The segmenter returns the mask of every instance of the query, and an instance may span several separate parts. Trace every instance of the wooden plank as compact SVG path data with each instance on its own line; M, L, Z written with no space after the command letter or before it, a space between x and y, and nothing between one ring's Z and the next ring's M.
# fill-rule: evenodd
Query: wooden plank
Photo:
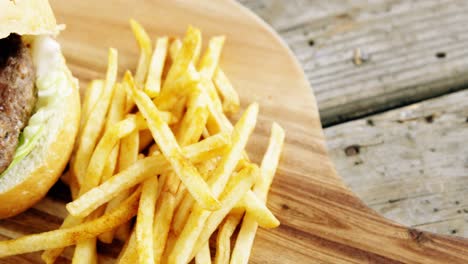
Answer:
M355 193L367 204L379 213L399 223L439 233L468 237L468 161L468 149L465 143L468 136L468 89L445 96L415 104L381 114L331 127L325 130L331 155L339 173Z
M468 2L461 0L431 0L427 1L381 0L369 2L361 0L353 1L336 0L332 1L315 1L299 0L293 1L241 0L240 2L259 14L279 32L289 45L302 64L317 98L323 125L327 126L459 90L465 87L468 82L468 35L466 31ZM358 49L365 61L361 65L357 65L352 61Z

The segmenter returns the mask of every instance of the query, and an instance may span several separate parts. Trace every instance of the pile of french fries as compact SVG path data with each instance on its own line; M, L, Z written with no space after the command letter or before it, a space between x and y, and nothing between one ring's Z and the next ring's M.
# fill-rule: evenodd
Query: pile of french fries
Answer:
M70 187L73 200L65 206L69 213L60 229L7 241L0 241L0 257L43 250L42 259L47 263L54 263L65 247L75 245L73 263L98 263L96 248L97 239L107 244L118 238L125 242L117 263L190 263L248 263L257 227L274 228L280 223L266 206L267 195L279 161L285 135L283 130L276 122L272 125L270 141L260 167L249 160L245 147L255 126L259 109L256 103L249 105L234 126L226 116L239 110L239 97L218 63L225 38L221 35L211 38L201 58L201 31L193 27L189 27L183 40L177 38L157 37L153 51L151 39L141 25L132 19L130 23L140 49L140 56L134 77L128 70L118 83L118 52L111 48L108 57L108 67L105 79L91 81L84 97L80 130L68 173L62 178ZM240 230L234 243L232 239L236 229ZM215 242L215 248L210 248L210 240ZM235 245L231 251L231 242Z

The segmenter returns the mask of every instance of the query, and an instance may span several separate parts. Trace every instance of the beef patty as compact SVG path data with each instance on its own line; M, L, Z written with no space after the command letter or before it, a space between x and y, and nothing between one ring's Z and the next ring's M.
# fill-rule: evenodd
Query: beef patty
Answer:
M4 171L12 161L18 144L19 135L22 129L26 126L34 108L37 98L37 91L34 84L35 78L35 70L33 66L30 50L22 41L20 35L12 34L8 37L0 40L0 174Z

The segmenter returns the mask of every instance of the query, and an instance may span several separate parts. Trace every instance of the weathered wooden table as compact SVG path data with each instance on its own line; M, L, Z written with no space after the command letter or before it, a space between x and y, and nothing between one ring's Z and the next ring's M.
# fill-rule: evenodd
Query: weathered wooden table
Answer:
M276 29L297 56L315 92L331 155L340 174L353 191L368 205L381 214L400 223L439 233L468 237L468 145L468 60L468 1L431 0L427 1L379 0L374 1L348 0L315 1L310 0L239 0Z

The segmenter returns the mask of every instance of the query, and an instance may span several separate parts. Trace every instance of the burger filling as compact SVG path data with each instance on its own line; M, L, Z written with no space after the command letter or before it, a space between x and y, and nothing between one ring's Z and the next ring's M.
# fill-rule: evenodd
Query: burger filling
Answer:
M10 169L30 153L39 140L47 121L53 115L54 105L70 92L68 79L59 45L54 39L46 36L30 37L31 41L23 41L29 37L24 38L12 33L9 37L0 40L0 179Z
M35 71L30 50L22 41L20 35L12 34L8 37L0 40L0 174L5 171L12 162L14 158L16 150L19 144L21 131L25 128L33 112L37 99L37 90L35 84Z

